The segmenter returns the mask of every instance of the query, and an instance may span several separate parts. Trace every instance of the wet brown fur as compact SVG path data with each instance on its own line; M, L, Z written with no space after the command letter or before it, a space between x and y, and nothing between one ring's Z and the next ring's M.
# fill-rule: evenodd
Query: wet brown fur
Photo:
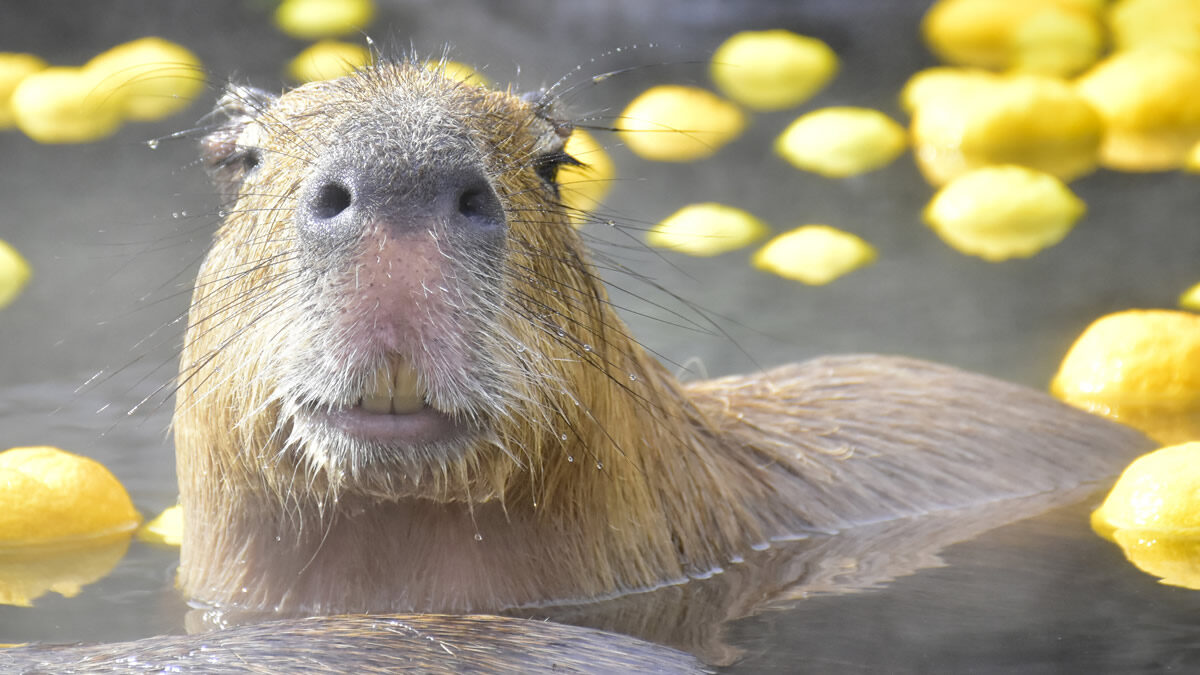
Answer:
M103 675L121 673L169 672L214 675L241 673L594 673L598 672L685 673L706 672L699 662L688 654L612 633L551 623L487 616L358 616L267 622L209 636L162 636L124 643L0 649L0 670L7 672Z
M752 375L682 385L632 338L610 304L577 231L535 170L540 157L560 144L565 126L550 106L453 82L408 64L385 64L338 82L310 85L268 102L235 91L228 123L208 138L209 154L227 160L249 146L260 153L254 173L228 162L215 167L218 183L228 190L227 215L198 278L183 355L175 425L180 490L187 525L178 580L186 595L217 606L302 614L369 611L475 612L597 599L703 576L775 540L827 536L861 525L1059 490L1110 477L1146 444L1137 433L1069 408L1036 391L904 357L860 356L826 358ZM463 367L419 363L430 389L463 419L480 420L490 432L442 458L431 455L382 467L368 458L322 456L292 444L277 387L317 353L310 341L337 337L300 335L342 290L306 283L290 223L301 181L312 162L340 140L329 133L365 102L397 91L419 108L408 112L447 123L429 130L430 148L443 136L477 149L504 207L508 230L504 257L483 289L475 262L442 261L438 278L473 311L430 315ZM349 371L366 370L378 360L345 356ZM478 373L481 390L468 392L463 376Z

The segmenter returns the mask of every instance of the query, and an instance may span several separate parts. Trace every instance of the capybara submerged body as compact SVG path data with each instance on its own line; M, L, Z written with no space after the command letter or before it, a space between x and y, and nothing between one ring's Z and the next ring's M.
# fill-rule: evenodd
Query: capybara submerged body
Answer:
M223 122L204 142L204 158L224 196L226 215L198 277L182 359L175 425L181 499L187 524L178 581L187 596L218 607L289 614L355 612L485 612L602 598L708 575L773 540L835 534L859 524L1064 489L1111 476L1146 444L1141 435L1059 404L1038 392L933 364L879 356L831 357L754 375L682 385L640 347L614 311L567 211L557 199L556 168L577 161L562 150L572 130L549 96L519 96L451 81L412 63L385 63L336 81L308 84L278 97L233 87L218 106Z

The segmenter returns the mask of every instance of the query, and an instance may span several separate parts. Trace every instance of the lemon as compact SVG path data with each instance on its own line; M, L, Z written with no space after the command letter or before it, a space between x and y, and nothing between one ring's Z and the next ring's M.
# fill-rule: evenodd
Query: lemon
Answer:
M139 525L140 518L124 488L108 470L96 461L51 447L15 447L0 453L0 548L60 546L73 545L131 532Z
M486 87L490 85L490 81L471 66L460 62L446 60L426 62L425 67L429 70L436 72L449 79L456 81L474 85Z
M1174 310L1127 310L1102 317L1089 326L1070 349L1054 379L1053 390L1062 397L1086 397L1138 403L1168 401L1189 405L1200 403L1200 315Z
M184 525L183 520L182 508L177 504L166 509L153 519L138 529L137 534L138 539L145 542L168 546L177 547L181 545Z
M725 95L742 105L759 110L779 110L799 105L811 97L829 82L838 70L838 59L834 51L821 40L796 34L786 30L777 29L762 31L746 31L735 34L722 43L712 56L710 70L711 79Z
M1173 48L1200 54L1200 4L1193 0L1120 0L1111 6L1108 17L1115 47L1121 50L1143 48Z
M633 152L644 159L681 162L696 160L711 156L723 145L740 135L746 125L745 116L737 106L704 89L677 85L660 85L647 90L633 100L622 113L616 125L624 141Z
M940 185L972 169L995 164L1017 164L1040 170L1069 181L1095 170L1104 130L1102 118L1092 106L1068 84L1060 79L1034 75L1012 75L1001 77L971 79L969 84L942 89L938 95L929 95L916 107L911 124L915 158L926 179L934 185Z
M351 73L371 63L371 52L364 46L356 44L329 40L322 40L305 49L292 59L287 68L288 76L299 82L308 82L335 79Z
M147 37L119 45L96 56L84 66L84 71L93 79L96 90L90 95L102 105L110 105L109 99L120 101L122 114L128 120L155 120L162 119L183 109L205 88L205 73L199 58L186 48L158 37Z
M805 114L791 123L776 141L775 150L797 168L811 171L833 178L848 177L883 167L895 159L907 146L907 135L903 127L881 112L869 109L850 107L831 107Z
M1028 257L1062 240L1086 210L1085 204L1054 176L1027 168L1008 165L977 169L957 178L939 190L924 210L924 219L946 243L961 252L995 262L1017 257Z
M980 69L939 66L922 70L911 76L902 89L900 96L900 102L903 109L911 115L920 106L938 100L949 98L952 106L958 101L968 101L974 87L986 86L996 83L996 74Z
M54 592L65 597L74 597L87 585L108 575L124 557L131 539L128 532L90 543L87 547L53 551L20 549L16 550L0 548L0 604L29 607L38 598L48 592Z
M1170 443L1200 438L1200 315L1174 310L1129 310L1102 317L1089 326L1070 348L1051 384L1051 392L1057 397L1077 407L1118 420L1141 430L1161 442Z
M743 247L766 236L769 231L766 225L744 210L716 203L702 203L685 206L652 228L647 235L647 242L652 246L661 247L696 256L712 256Z
M1190 442L1158 449L1138 458L1126 468L1103 503L1093 514L1093 523L1100 531L1133 530L1146 534L1200 537L1200 442Z
M1095 13L1071 2L1049 2L1042 0L938 0L927 12L922 22L922 31L927 44L942 59L951 64L1002 70L1012 69L1066 76L1082 71L1097 59L1104 45L1104 28Z
M68 67L50 67L25 77L16 88L11 99L11 109L18 128L32 139L42 143L76 143L98 140L113 134L122 123L124 102L122 92L98 91L95 77L84 69Z
M7 306L15 299L31 276L31 268L21 255L10 245L0 239L0 308Z
M370 23L374 15L374 7L371 0L284 0L276 10L274 18L277 27L285 33L298 39L307 40L340 36L360 31Z
M560 198L562 203L568 210L573 221L577 224L582 223L586 218L586 213L598 207L610 190L612 181L616 174L615 166L608 154L597 142L594 137L582 129L575 128L564 146L564 152L582 164L578 165L565 164L559 168L557 177L560 188Z
M0 129L12 128L15 124L15 119L11 109L11 97L17 86L25 77L33 73L44 69L48 65L41 59L33 54L0 52Z
M824 225L806 225L776 236L754 255L753 264L758 268L794 280L813 285L823 285L849 272L869 264L877 258L876 250L858 236Z
M1190 288L1181 295L1178 302L1179 306L1185 309L1196 311L1200 311L1200 282ZM0 300L0 307L4 303Z
M1200 589L1200 442L1191 442L1162 448L1138 458L1127 467L1102 504L1091 516L1092 527L1097 533L1119 545L1132 563L1143 571L1160 578L1164 584Z
M1106 129L1100 160L1106 167L1127 171L1152 171L1178 168L1186 162L1188 154L1200 139L1200 78L1200 56L1170 49L1140 49L1115 53L1077 80L1077 89L1103 116Z

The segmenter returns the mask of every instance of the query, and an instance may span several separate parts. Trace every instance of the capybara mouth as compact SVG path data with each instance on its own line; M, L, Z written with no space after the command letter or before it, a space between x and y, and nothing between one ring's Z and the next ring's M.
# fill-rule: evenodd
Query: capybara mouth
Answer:
M353 405L306 409L303 413L310 421L346 435L353 439L391 447L410 446L426 446L464 440L478 431L478 425L462 420L450 413L436 408L429 403L429 396L414 368L405 359L393 357L376 369L367 381L367 385Z

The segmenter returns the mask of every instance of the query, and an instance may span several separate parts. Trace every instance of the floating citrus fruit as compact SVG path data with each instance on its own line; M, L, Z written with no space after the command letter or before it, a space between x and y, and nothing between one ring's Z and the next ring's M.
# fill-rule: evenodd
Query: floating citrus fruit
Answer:
M760 269L811 285L823 285L849 272L869 264L877 258L876 250L858 236L823 225L806 225L789 232L776 236L754 255L753 264Z
M997 166L977 169L951 181L937 193L925 209L924 219L948 244L961 252L996 262L1017 257L1028 257L1062 240L1086 210L1085 205L1058 179L1048 174L1019 166Z
M140 518L123 486L104 466L91 459L46 446L12 448L0 453L0 547L66 547L111 536L131 533L139 524Z
M929 10L922 21L922 30L927 44L942 59L952 64L1003 70L1013 69L1055 75L1071 75L1085 68L1095 61L1104 45L1104 28L1095 13L1069 3L1040 0L939 0Z
M737 106L704 89L675 85L660 85L645 91L629 104L618 119L617 126L626 145L637 155L649 160L683 162L705 158L713 154L722 146L740 135L745 126L745 116Z
M883 167L895 159L907 146L907 135L903 127L881 112L869 109L852 107L831 107L805 114L792 122L776 141L774 150L796 167L834 178L848 177Z
M975 76L960 77L955 86L946 87L917 101L911 125L915 159L929 183L940 185L972 169L995 164L1016 164L1047 172L1068 182L1096 169L1104 128L1101 117L1088 101L1063 80L1037 75L1018 75L987 77Z
M360 31L370 23L374 15L374 7L371 0L284 0L275 11L275 23L285 33L296 38L306 40L341 36Z
M162 119L185 108L206 86L206 76L198 56L182 46L157 37L146 37L116 46L94 57L84 66L84 70L93 81L95 89L90 96L101 106L119 102L122 116L127 119L144 121Z
M32 139L42 143L73 143L88 142L104 138L115 132L123 122L124 106L123 96L98 91L95 76L82 68L64 67L50 67L23 78L11 97L11 108L17 127Z
M1191 442L1160 449L1138 458L1125 470L1103 503L1092 515L1092 525L1096 532L1118 544L1132 563L1140 569L1161 579L1164 584L1200 589L1200 442Z
M838 68L838 59L833 50L821 40L796 34L786 30L776 30L740 32L727 39L714 53L711 60L710 73L714 82L725 95L748 107L760 110L779 110L799 105L819 91L834 75Z
M1101 506L1094 514L1094 521L1107 531L1120 529L1137 530L1144 533L1200 537L1200 442L1191 442L1159 449L1138 458L1125 470Z
M1081 77L1076 84L1077 90L1103 115L1105 132L1100 158L1101 163L1111 168L1129 171L1153 171L1177 168L1186 163L1189 152L1200 140L1200 70L1200 56L1171 49L1137 49L1113 54Z
M288 76L299 82L308 82L335 79L351 73L369 64L371 60L371 53L364 45L330 40L323 40L312 45L293 58L288 67Z
M740 209L715 203L702 203L685 206L651 229L647 236L647 241L650 245L669 249L696 256L711 256L741 248L765 236L769 231L766 225L750 214Z
M1103 316L1088 327L1069 350L1051 384L1051 392L1060 399L1083 409L1113 418L1143 431L1161 442L1172 443L1200 438L1200 315L1174 310L1131 310Z

